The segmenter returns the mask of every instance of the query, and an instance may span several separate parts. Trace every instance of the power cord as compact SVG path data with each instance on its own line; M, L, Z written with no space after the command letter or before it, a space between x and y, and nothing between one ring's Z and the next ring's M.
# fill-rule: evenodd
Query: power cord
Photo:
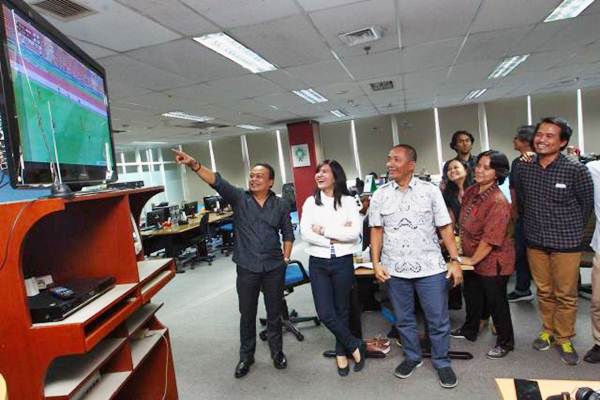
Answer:
M168 374L169 358L170 350L169 343L166 337L166 332L162 335L162 339L165 341L166 347L166 352L165 359L166 357L165 370L165 376L164 393L162 397L162 400L166 399L168 383Z
M13 222L8 235L7 238L4 251L4 255L2 261L0 265L0 272L4 267L8 258L8 248L15 228L24 211L39 199L35 199L22 206L22 207L17 214Z

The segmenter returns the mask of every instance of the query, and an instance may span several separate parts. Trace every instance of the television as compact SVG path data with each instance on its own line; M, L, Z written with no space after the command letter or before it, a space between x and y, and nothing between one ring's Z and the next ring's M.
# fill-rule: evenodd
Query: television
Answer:
M2 20L0 27L0 71L2 76L0 98L1 137L5 140L0 146L4 148L6 164L13 187L49 186L57 181L77 187L118 180L112 133L105 71L101 66L24 2L20 0L0 0L0 13Z

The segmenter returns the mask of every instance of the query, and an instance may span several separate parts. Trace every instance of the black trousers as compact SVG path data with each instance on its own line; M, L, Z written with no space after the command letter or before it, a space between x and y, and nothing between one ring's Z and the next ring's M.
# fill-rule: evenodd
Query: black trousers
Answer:
M509 305L507 295L507 284L510 276L481 276L474 274L473 284L474 288L472 292L473 300L472 306L474 315L483 315L486 306L492 317L493 322L497 332L497 336L496 345L504 348L510 350L514 349L514 335ZM465 322L465 326L468 322L471 325L464 327L470 332L477 331L479 323L479 318L471 318L471 320Z
M353 352L361 344L361 340L352 334L349 323L351 300L351 293L355 280L352 255L328 259L310 256L309 261L309 266L311 277L311 286L316 310L319 318L336 338L336 354L340 356Z
M462 330L466 337L471 340L475 340L478 334L480 321L489 319L490 313L486 303L486 298L481 296L482 289L479 281L479 277L474 271L463 271L463 281L462 290L465 303L465 307L466 313L465 322L462 327Z
M239 302L240 322L240 360L244 360L254 355L256 347L256 322L258 299L261 289L263 291L265 306L267 314L267 336L271 357L282 351L282 324L281 317L282 313L285 270L286 266L282 263L282 266L267 272L252 272L237 265L237 279L236 283Z

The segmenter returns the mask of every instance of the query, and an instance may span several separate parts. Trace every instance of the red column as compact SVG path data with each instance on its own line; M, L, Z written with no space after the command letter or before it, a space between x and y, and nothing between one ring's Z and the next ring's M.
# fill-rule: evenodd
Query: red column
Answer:
M307 197L312 196L315 185L314 176L320 151L319 124L317 121L301 121L303 122L292 123L287 125L291 160L296 199L299 217L301 217L301 209ZM292 152L295 145L307 145L309 153L310 165L301 167L294 167L294 156Z

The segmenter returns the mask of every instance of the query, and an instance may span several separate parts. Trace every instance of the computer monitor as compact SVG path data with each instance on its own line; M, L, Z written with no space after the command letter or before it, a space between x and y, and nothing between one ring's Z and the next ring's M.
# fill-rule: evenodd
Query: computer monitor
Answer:
M166 209L162 208L161 209L157 209L149 212L146 214L146 226L150 227L151 226L160 226L161 224L167 220L167 218L165 218L165 210Z
M198 208L198 201L192 201L194 202L190 202L184 203L183 208L184 213L189 217L193 217L197 212Z
M156 206L152 208L152 211L160 211L164 217L164 221L168 220L171 216L171 208L167 205L165 206Z
M50 186L58 176L65 183L77 186L117 180L117 173L105 73L104 68L23 1L15 0L0 0L0 126L0 151L5 152L0 159L6 159L12 187Z
M223 199L221 196L208 196L203 198L204 206L205 209L210 212L217 212L223 209L228 205Z

